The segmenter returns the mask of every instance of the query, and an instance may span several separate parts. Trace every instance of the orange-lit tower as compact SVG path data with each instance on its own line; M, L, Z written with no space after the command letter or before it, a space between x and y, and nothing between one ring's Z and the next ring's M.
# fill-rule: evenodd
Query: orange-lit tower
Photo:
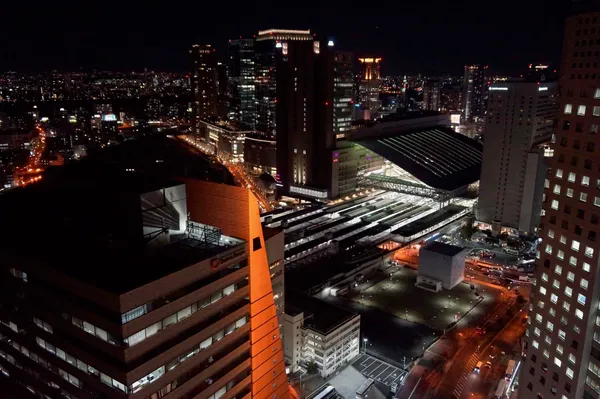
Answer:
M288 385L283 355L283 349L273 295L269 268L258 207L252 193L247 189L207 182L186 180L188 210L191 219L212 226L219 226L224 234L244 239L248 244L249 279L251 364L251 396L246 394L245 398L262 399L279 399L288 398L291 392L292 398L297 397L294 391Z

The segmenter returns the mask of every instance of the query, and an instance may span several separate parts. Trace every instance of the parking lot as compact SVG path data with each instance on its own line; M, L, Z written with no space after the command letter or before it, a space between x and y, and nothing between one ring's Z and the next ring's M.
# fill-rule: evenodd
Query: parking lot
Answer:
M383 384L388 387L394 382L399 384L401 381L401 377L407 373L396 367L365 354L360 356L354 361L353 366L362 374L366 377L371 378L375 381Z

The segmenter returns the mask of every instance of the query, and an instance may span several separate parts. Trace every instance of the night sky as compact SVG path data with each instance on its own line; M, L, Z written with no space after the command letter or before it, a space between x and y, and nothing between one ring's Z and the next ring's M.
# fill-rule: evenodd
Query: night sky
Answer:
M184 71L188 68L187 49L193 42L213 44L221 56L226 54L227 40L241 36L250 37L260 29L279 28L301 29L310 28L318 37L335 39L336 47L359 54L371 54L383 57L384 74L416 73L449 73L460 75L464 63L480 63L489 65L492 72L500 74L517 74L531 62L555 62L559 61L564 20L570 9L571 0L444 1L412 0L380 1L375 0L343 1L236 1L221 0L138 2L144 6L112 1L78 2L70 6L63 6L58 2L3 2L0 29L0 70L37 71L51 69L66 71L84 69L141 70L145 68L170 71Z

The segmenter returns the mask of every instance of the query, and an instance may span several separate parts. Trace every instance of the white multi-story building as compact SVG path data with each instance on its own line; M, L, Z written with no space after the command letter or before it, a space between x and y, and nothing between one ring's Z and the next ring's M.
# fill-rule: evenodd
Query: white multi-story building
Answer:
M317 364L321 376L325 378L331 375L341 367L346 365L359 355L360 315L340 308L315 298L302 295L295 294L286 296L286 311L284 319L284 355L287 366L296 371L301 365L305 365L313 361Z
M547 162L541 145L550 141L556 109L557 83L533 82L498 82L489 87L488 106L478 204L476 211L477 220L491 226L494 233L500 233L502 227L509 232L522 232L533 233L539 225L545 174L547 169Z

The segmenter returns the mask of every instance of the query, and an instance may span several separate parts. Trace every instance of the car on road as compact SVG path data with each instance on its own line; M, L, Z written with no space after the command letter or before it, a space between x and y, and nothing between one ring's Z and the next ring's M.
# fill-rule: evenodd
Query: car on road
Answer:
M489 358L493 360L496 356L496 354L495 353L491 353L489 356Z
M484 327L480 326L477 326L475 330L477 334L482 335L484 335L486 333L486 329Z
M492 364L491 361L488 361L485 363L485 367L488 368L492 368Z
M476 373L480 373L481 367L483 366L483 362L479 361L476 365L473 370Z

